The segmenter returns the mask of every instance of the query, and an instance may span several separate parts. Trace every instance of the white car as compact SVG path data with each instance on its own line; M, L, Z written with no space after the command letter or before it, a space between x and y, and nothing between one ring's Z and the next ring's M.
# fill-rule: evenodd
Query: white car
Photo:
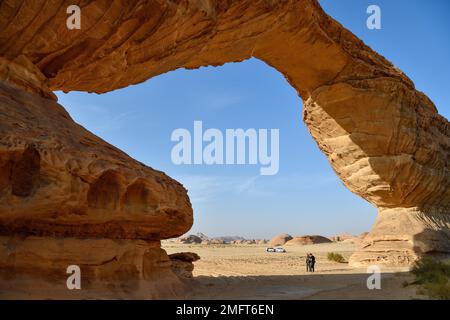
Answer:
M268 247L267 249L266 247L266 252L279 252L284 253L287 251L282 247L278 247L272 248L274 247Z

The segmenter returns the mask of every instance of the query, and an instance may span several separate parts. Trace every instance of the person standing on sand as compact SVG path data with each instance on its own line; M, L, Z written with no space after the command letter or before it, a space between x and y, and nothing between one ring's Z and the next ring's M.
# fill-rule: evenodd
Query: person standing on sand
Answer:
M312 254L310 254L310 267L309 267L311 272L314 272L315 271L314 267L315 269L315 261L316 263L315 256Z
M306 262L306 272L310 272L310 261L311 263L310 258L310 254L308 253L306 257L305 264Z

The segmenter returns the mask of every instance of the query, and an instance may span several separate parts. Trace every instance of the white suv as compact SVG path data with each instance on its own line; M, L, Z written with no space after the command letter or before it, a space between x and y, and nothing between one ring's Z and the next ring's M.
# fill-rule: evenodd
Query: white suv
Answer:
M267 249L266 247L266 252L279 252L284 253L287 251L282 247L278 247L272 248L274 247L268 247Z

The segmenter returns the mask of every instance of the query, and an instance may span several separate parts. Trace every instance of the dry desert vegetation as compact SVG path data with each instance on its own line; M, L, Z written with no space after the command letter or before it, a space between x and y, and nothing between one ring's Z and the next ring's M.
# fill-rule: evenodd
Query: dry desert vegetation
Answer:
M404 268L395 268L381 267L381 290L368 290L366 284L369 275L366 268L354 268L345 263L339 263L327 260L327 253L332 252L341 254L347 261L352 253L358 248L355 243L337 242L297 246L286 246L287 253L270 253L265 250L268 245L248 244L206 244L188 244L163 242L162 246L169 254L185 251L197 253L201 258L194 262L193 280L189 280L189 298L198 299L412 299L425 297L417 295L417 287L413 286L404 287L403 283L413 281L413 276ZM313 252L317 259L316 270L314 274L306 272L305 257L308 252Z

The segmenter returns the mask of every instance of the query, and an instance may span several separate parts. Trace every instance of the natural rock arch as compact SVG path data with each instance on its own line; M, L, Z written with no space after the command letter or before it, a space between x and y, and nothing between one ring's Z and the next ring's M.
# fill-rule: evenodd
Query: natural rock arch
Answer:
M8 192L1 194L0 212L1 234L6 237L22 234L44 237L53 236L120 239L145 239L151 244L153 261L168 259L158 251L154 241L183 234L192 225L192 210L184 187L162 173L142 165L75 124L64 110L54 101L52 90L77 90L101 93L141 82L154 76L179 68L194 68L240 61L253 57L259 58L282 73L304 101L304 120L311 134L339 177L350 190L378 207L379 214L374 228L364 240L363 247L350 258L353 265L376 263L409 264L425 253L450 253L450 181L449 166L450 134L448 121L439 115L433 103L423 94L415 90L412 82L403 73L323 12L316 0L242 0L176 1L156 0L148 2L137 0L124 2L83 1L81 30L67 30L65 7L36 2L25 2L13 8L3 1L0 10L0 82L1 152L21 152L32 145L40 154L39 187L24 202ZM136 179L152 186L152 193L159 196L153 214L128 217L122 212L112 216L98 216L86 203L88 191L98 178L110 169L120 175L120 190L127 190ZM148 271L137 269L139 279L145 279ZM55 259L43 254L42 261ZM29 244L23 243L22 249L26 251Z

